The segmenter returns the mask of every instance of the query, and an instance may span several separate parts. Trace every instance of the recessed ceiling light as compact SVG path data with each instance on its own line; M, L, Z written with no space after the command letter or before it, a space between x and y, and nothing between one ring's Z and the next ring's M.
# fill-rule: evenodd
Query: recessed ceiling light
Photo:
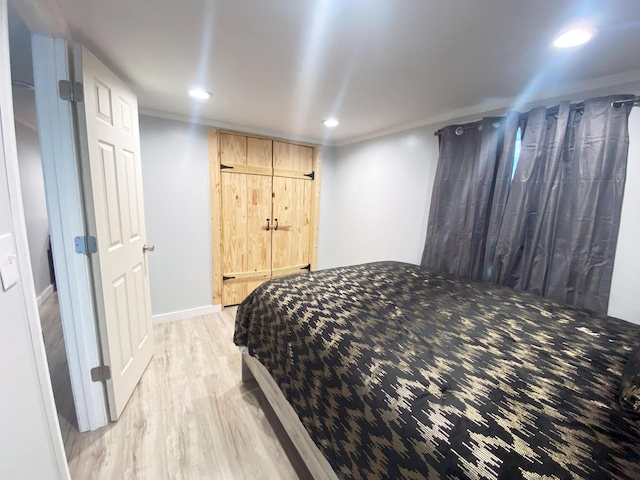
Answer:
M193 88L188 91L188 92L190 96L196 99L201 100L206 100L210 98L212 94L206 90L202 88Z
M558 36L554 42L554 46L558 48L569 48L577 46L584 44L590 40L593 36L593 32L580 28L576 28L568 31Z
M339 125L339 121L337 119L331 118L330 119L324 120L323 123L326 127L331 127L329 128L335 127Z

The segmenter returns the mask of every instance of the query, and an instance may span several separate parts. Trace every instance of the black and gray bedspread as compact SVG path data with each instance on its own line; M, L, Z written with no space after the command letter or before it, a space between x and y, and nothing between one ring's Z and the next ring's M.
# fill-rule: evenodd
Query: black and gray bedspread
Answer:
M640 343L640 327L623 321L565 307L528 294L486 284L434 274L408 264L385 262L322 271L274 280L262 285L242 303L237 312L235 343L244 346L267 367L313 439L341 478L495 478L556 479L571 478L640 478L640 430L637 421L623 414L617 400L622 369L632 349Z

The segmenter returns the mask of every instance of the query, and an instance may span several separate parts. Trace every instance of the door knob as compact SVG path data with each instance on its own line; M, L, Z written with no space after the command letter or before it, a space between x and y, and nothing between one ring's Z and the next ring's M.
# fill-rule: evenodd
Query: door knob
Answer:
M145 245L147 244L143 245L143 252L154 252L155 250L155 246L153 245Z

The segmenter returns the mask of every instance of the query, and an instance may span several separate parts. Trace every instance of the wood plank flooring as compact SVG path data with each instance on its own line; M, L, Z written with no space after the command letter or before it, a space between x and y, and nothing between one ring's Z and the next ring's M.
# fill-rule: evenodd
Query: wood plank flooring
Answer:
M227 308L224 312L154 326L156 353L118 422L93 432L79 433L76 428L74 415L69 421L69 397L65 397L61 386L59 410L63 437L72 478L80 480L89 479L292 479L299 478L287 454L297 463L287 442L280 443L265 413L264 398L255 383L243 384L241 380L241 356L232 342L235 308ZM54 330L49 324L43 318L43 329ZM50 358L51 366L60 364L60 359Z

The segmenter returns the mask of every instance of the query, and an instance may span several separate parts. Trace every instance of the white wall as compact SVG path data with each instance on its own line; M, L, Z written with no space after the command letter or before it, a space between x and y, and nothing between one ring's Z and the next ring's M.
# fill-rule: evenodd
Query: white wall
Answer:
M383 260L396 260L419 264L426 232L428 210L438 157L438 141L430 127L421 127L414 129L337 148L330 166L325 161L324 168L331 172L330 183L323 193L326 204L321 216L321 238L319 255L323 268Z
M31 339L23 289L33 288L20 282L5 293L0 286L0 381L3 393L0 398L0 478L6 479L39 478L57 478L57 467L53 454L50 437L43 406L43 393L40 388ZM0 150L0 236L10 232L15 237L9 201L8 188L4 154Z
M433 134L442 124L421 127L336 148L333 164L328 168L332 173L330 185L326 188L332 192L322 217L321 231L324 231L319 254L324 268L372 261L397 260L419 264L425 240L430 200L438 154L438 140ZM609 315L640 324L640 275L636 272L640 261L640 250L637 245L640 234L640 120L640 108L635 107L630 118L630 149L622 218L612 284ZM614 93L638 93L637 87L612 89L569 96L573 100ZM447 124L460 123L471 119L450 120ZM537 103L556 105L555 99Z
M36 294L40 296L51 286L48 257L49 226L48 221L38 133L16 122L16 132L21 185L31 262L33 271Z
M418 264L421 258L426 232L430 199L438 159L438 139L433 134L442 124L416 128L344 146L323 148L318 264L320 269L383 260L395 260ZM211 305L211 265L207 127L142 115L140 121L143 173L148 242L156 245L157 249L150 257L150 277L153 315L157 316ZM631 147L622 223L613 281L609 314L640 323L640 278L632 269L640 263L640 249L635 248L636 239L640 237L640 210L633 207L640 203L640 109L635 108L631 117ZM602 91L570 96L572 100L611 93ZM633 93L638 90L626 88L617 91ZM553 105L555 100L548 100L544 104Z
M335 147L322 147L322 165L320 193L320 213L318 239L318 269L330 268L330 254L329 247L332 242L333 229L328 214L331 210L331 206L335 173L335 159L336 151Z
M638 271L640 264L640 249L638 245L640 237L640 107L635 107L631 113L629 121L630 143L623 206L611 288L608 315L628 320L640 324L640 275Z
M154 244L157 250L149 255L150 280L152 311L154 316L212 305L211 248L207 127L176 121L140 115L140 132L147 243Z

